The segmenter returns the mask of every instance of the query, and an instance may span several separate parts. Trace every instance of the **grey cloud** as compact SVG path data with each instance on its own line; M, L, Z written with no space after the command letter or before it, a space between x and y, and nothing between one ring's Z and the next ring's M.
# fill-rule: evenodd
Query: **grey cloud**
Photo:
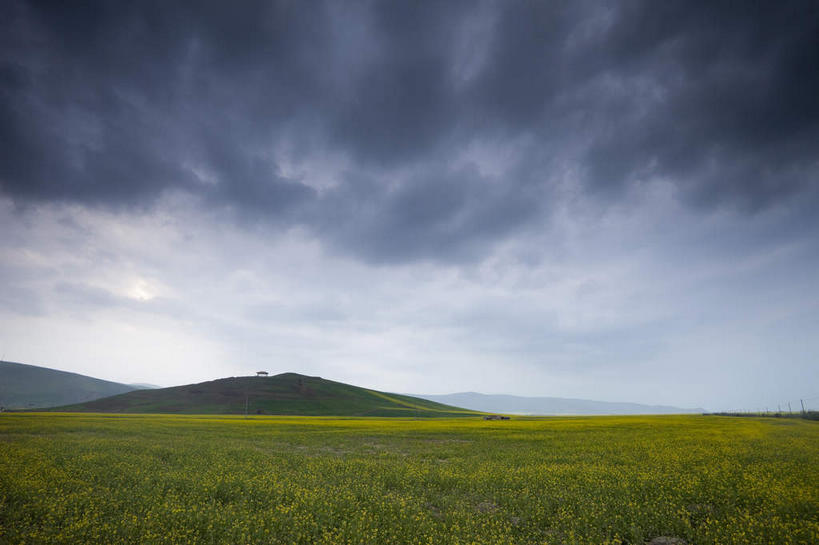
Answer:
M517 184L500 184L471 168L450 170L445 165L420 170L391 189L371 180L353 182L330 194L327 201L340 204L341 212L352 211L348 218L338 213L321 219L324 237L345 250L374 262L392 262L410 259L424 259L431 255L458 260L470 259L487 253L486 245L496 237L510 233L529 221L539 209L543 190L537 187L527 187Z
M100 288L84 284L68 282L60 282L55 285L53 290L55 294L69 302L74 306L81 308L89 307L113 307L123 305L127 302L124 298L116 295L107 290Z
M4 288L0 293L0 312L16 314L21 316L36 317L45 316L47 312L46 304L36 291L20 285L4 282Z
M731 204L750 209L764 208L794 193L816 190L818 172L815 157L819 140L819 110L813 97L819 92L819 78L814 68L819 60L819 12L814 4L794 2L785 4L756 4L737 8L721 2L692 8L669 3L652 10L625 9L611 29L609 43L625 45L613 51L613 66L622 58L630 59L635 67L620 74L633 96L608 111L608 122L618 128L595 141L586 157L593 180L625 180L631 176L651 174L668 177L691 192L687 196L697 204ZM638 89L648 83L654 88L642 93Z
M243 313L244 317L253 322L265 324L278 321L290 323L308 323L315 324L342 323L349 317L336 305L314 303L310 302L297 305L292 303L284 304L253 304L248 306Z
M669 180L692 207L728 206L758 212L797 196L817 198L819 139L819 11L812 1L745 5L716 2L631 2L614 4L588 2L424 3L305 3L88 3L81 7L47 2L8 2L3 6L0 70L0 189L18 202L69 201L109 207L149 206L169 190L194 194L210 206L231 208L239 216L281 226L303 225L335 249L375 262L475 259L494 243L547 218L555 200L553 185L567 167L579 175L581 189L605 201L622 199L630 183L658 178ZM306 161L331 154L348 158L347 171L331 173L340 185L323 194L306 179L285 173L274 149L283 141ZM450 164L476 141L517 140L531 141L512 163L491 174Z

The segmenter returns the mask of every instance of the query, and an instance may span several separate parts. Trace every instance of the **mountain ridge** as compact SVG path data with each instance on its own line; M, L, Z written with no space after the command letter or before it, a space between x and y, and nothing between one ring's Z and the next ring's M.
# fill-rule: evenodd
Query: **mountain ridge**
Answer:
M316 377L287 372L268 377L251 376L223 378L194 384L149 390L143 389L86 402L46 409L52 411L79 412L203 414L247 414L329 416L384 416L425 417L477 415L481 413L414 397L378 391Z
M706 412L701 408L683 408L666 405L655 405L627 402L617 402L599 401L576 398L566 398L546 396L519 396L507 394L485 394L477 392L460 392L451 394L410 394L420 398L447 404L452 404L477 411L510 414L543 415L585 415L676 414L699 413Z
M134 386L96 378L77 373L15 362L0 361L0 405L6 409L44 408L88 401L135 390Z
M613 402L545 396L531 397L506 394L485 394L477 392L459 392L451 394L392 394L291 372L282 373L271 377L233 377L167 388L161 388L149 383L124 384L66 371L13 362L0 361L0 406L6 409L93 410L104 412L136 412L140 406L146 412L199 412L243 415L246 401L248 412L258 411L262 414L329 414L333 411L354 415L379 413L410 416L412 412L438 414L491 413L533 415L652 414L701 413L705 410L626 402ZM258 380L273 379L289 381L290 386L259 391L254 387L269 383L250 382L247 399L234 388L219 380ZM321 381L318 398L309 396L310 385L301 395L287 397L287 390L300 381ZM190 392L214 383L222 392L210 391L210 397ZM135 392L144 392L126 398L125 402L100 400ZM442 404L445 408L429 406L425 402ZM176 393L182 397L174 400Z

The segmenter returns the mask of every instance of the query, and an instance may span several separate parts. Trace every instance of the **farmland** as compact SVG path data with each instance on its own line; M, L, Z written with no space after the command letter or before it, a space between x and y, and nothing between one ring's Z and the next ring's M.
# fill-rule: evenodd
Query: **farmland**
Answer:
M452 543L641 544L659 536L677 537L694 544L819 544L819 423L799 420L689 416L549 418L486 422L478 418L434 419L160 415L14 414L0 414L0 543Z

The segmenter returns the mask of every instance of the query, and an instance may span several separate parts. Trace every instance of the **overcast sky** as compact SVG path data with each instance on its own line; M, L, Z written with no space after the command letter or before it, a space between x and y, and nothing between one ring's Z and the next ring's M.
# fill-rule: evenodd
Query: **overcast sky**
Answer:
M819 394L819 2L804 2L455 2L119 2L55 3L8 1L0 5L0 358L67 370L116 381L174 385L256 372L299 372L384 390L423 393L473 391L724 408L756 408Z

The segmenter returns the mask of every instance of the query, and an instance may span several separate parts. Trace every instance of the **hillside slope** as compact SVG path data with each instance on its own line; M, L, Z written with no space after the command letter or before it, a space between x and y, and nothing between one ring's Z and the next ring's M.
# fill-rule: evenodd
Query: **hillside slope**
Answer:
M71 412L214 414L250 414L360 416L403 416L408 417L461 416L479 413L409 396L384 393L324 379L291 373L285 373L271 377L232 377L196 384L151 390L140 390L98 400L52 409Z
M79 374L67 372L36 366L12 362L0 361L0 406L10 409L41 407L50 407L83 402L136 390L134 386L98 379Z
M440 395L425 395L413 394L418 397L436 402L456 405L478 411L493 412L508 414L553 415L628 415L701 413L705 410L700 408L690 409L659 405L650 405L622 402L606 402L581 399L550 397L528 397L508 395L493 395L470 392Z

